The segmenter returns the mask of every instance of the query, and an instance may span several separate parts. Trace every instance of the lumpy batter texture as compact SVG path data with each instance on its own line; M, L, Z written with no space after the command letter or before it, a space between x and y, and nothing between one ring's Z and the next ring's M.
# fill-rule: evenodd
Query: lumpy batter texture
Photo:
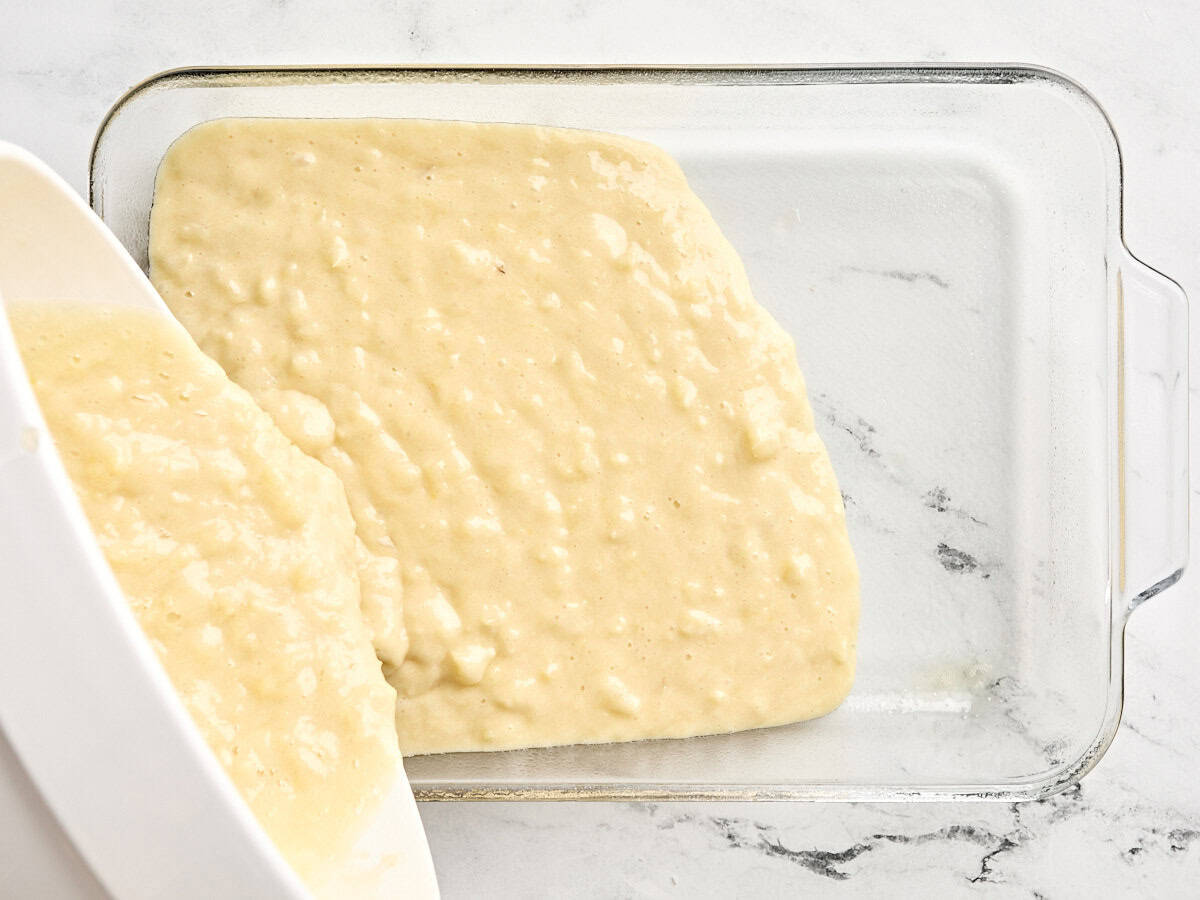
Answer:
M220 120L196 127L175 143L160 168L151 223L151 276L168 304L205 350L272 415L286 435L340 476L365 546L396 564L404 585L391 599L408 635L405 649L379 647L397 696L396 719L403 751L421 753L684 736L785 723L824 714L841 702L853 679L859 590L837 482L813 421L791 341L753 298L741 262L670 157L650 145L615 136L542 127L389 120Z
M42 411L98 541L138 620L201 732L269 834L303 877L317 879L325 862L350 845L365 813L390 785L400 764L392 718L395 696L383 677L362 615L359 564L369 562L356 540L343 489L333 474L295 448L252 401L166 315L137 310L41 303L14 305L9 316Z

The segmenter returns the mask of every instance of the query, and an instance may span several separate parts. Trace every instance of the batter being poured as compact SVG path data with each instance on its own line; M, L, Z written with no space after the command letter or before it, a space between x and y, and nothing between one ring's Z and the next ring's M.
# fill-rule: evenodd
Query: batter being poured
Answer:
M785 723L828 713L847 695L854 673L859 588L838 486L812 417L791 340L753 299L742 264L671 158L653 146L616 136L541 127L393 120L250 120L217 120L191 130L172 147L159 172L151 224L151 276L168 304L205 350L266 409L290 439L341 477L360 537L372 554L395 563L402 582L388 600L409 640L377 648L397 697L396 723L405 754L697 735Z
M11 324L48 426L97 539L138 620L205 739L280 850L320 896L344 896L331 863L351 848L367 815L390 788L400 764L391 712L395 696L380 672L367 619L375 592L391 594L384 576L391 565L362 551L341 486L330 472L292 446L257 405L164 314L129 308L38 302L10 307ZM383 614L374 623L374 636L399 640Z

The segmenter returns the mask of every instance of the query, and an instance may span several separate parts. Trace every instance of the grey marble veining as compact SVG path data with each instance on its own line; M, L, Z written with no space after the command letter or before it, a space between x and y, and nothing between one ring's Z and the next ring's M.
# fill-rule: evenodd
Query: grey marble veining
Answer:
M74 3L7 0L0 29L0 135L40 154L82 191L92 134L107 108L122 91L160 69L193 64L404 62L737 62L1020 61L1058 68L1087 85L1105 106L1121 139L1125 171L1125 236L1134 251L1200 297L1200 257L1195 250L1200 211L1200 102L1194 86L1200 73L1200 9L1185 0L1016 2L968 11L951 1L846 4L832 0L809 3L639 2L539 4L350 0L335 7L302 0L254 3L238 0ZM1123 725L1109 753L1079 787L1043 802L1020 804L425 804L422 810L446 897L947 896L966 894L1025 897L1196 896L1200 869L1200 703L1200 594L1190 573L1183 583L1137 610L1126 632L1126 700ZM928 517L928 558L949 576L995 582L1004 577L988 548L988 518L945 483L919 483L892 461L884 427L815 394L814 406L842 448L870 459L878 489L906 491L914 515ZM838 273L843 279L884 279L918 290L954 290L945 272L862 266ZM890 528L851 490L862 527ZM1193 372L1200 372L1200 341L1193 340Z

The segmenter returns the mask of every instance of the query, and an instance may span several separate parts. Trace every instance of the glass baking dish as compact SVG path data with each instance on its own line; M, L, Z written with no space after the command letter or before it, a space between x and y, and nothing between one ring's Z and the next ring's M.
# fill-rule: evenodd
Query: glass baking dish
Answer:
M196 123L223 116L404 117L533 123L619 132L656 142L672 153L745 261L756 295L794 337L820 428L840 477L863 581L858 680L845 705L824 719L787 727L695 739L409 758L406 767L420 799L1017 799L1047 796L1072 784L1099 761L1122 716L1123 627L1132 608L1181 577L1187 546L1187 306L1179 286L1131 257L1121 235L1121 166L1116 136L1099 106L1080 86L1037 68L523 69L409 68L179 70L155 76L120 99L99 130L91 161L91 205L144 267L155 170L170 143Z

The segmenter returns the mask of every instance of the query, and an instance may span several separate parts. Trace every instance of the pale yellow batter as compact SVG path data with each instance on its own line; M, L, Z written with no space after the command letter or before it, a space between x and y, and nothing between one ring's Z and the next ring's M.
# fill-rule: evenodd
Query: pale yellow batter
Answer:
M325 864L349 846L367 812L390 786L400 764L392 718L395 694L383 679L361 612L357 564L364 560L342 488L333 474L292 446L257 406L166 316L138 310L43 303L10 307L10 319L45 418L103 552L185 704L205 738L265 828L303 878L321 881Z
M842 701L853 679L859 589L837 484L811 414L791 341L753 298L741 262L671 159L653 146L616 136L539 127L390 120L219 120L195 128L173 145L159 172L151 225L151 278L200 345L273 416L286 435L340 476L365 546L398 565L404 584L389 600L406 625L409 646L378 647L398 696L395 719L406 754L694 735L777 724L825 714Z

